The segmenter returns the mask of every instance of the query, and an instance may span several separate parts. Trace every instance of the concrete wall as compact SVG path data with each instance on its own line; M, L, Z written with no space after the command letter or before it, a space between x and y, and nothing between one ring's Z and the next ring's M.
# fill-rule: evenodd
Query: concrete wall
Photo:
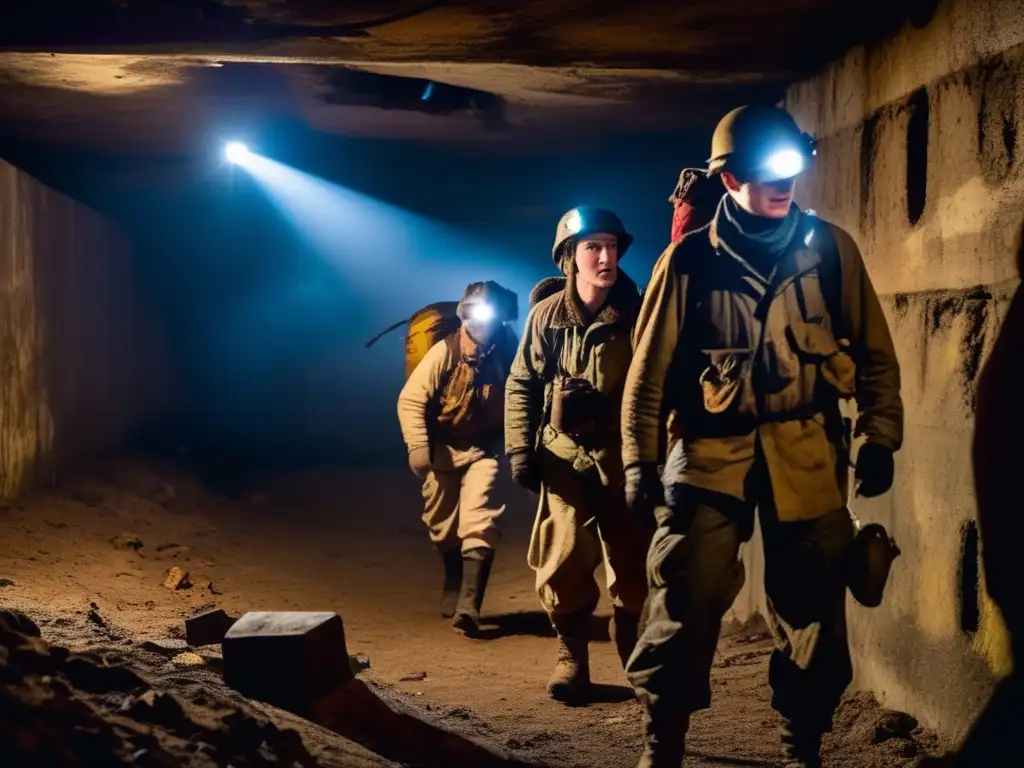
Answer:
M976 376L996 335L1017 277L1015 261L1024 220L1024 19L1016 0L945 0L930 19L919 20L885 43L852 51L819 76L790 88L785 101L802 126L821 138L817 168L800 188L800 202L849 230L859 244L887 312L902 365L902 392L906 408L906 442L898 457L895 490L878 500L858 500L854 510L862 519L882 521L893 532L904 554L895 564L885 605L872 611L850 603L857 683L875 692L885 704L911 713L950 737L958 737L981 706L995 678L1007 672L1010 662L1005 629L979 581L970 454Z
M4 161L0 161L0 497L13 496L35 483L50 481L61 468L78 459L118 447L163 407L169 390L157 325L136 294L131 269L131 252L127 240L97 213L48 188Z

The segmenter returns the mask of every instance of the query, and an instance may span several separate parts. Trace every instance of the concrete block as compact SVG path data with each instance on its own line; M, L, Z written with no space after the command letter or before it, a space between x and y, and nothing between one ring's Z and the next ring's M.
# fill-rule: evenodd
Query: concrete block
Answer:
M189 646L196 647L218 644L222 642L227 632L237 620L230 616L222 609L213 609L190 617L185 621L186 639Z
M302 715L307 713L315 700L353 677L348 656L341 617L332 612L248 612L232 625L225 635L222 645L225 682L244 695Z

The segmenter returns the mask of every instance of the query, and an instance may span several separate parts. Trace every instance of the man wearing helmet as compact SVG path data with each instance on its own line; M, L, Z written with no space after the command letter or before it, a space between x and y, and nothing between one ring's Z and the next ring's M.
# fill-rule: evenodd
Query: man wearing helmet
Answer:
M640 301L637 286L617 265L633 240L615 213L585 206L567 212L559 223L551 256L565 277L548 278L534 289L531 302L544 290L557 289L532 307L506 387L506 451L510 455L514 481L541 496L527 562L535 570L538 595L559 637L556 667L547 687L551 698L570 704L585 701L590 689L588 627L601 593L594 572L603 561L609 594L614 604L614 640L623 665L635 646L638 619L646 594L644 559L649 538L630 518L623 497L619 412L622 390L631 357L631 333Z
M690 713L711 706L709 675L723 617L744 582L738 547L753 534L755 508L763 531L770 624L776 645L769 669L773 706L783 718L783 743L789 767L818 766L821 739L852 676L845 621L846 568L855 530L846 503L850 447L838 401L855 396L860 413L856 433L866 437L856 462L857 491L866 497L886 493L893 481L893 454L902 443L903 417L899 369L887 323L855 242L844 230L800 211L793 203L794 182L814 156L814 144L786 111L773 107L744 107L727 114L714 133L709 172L720 175L726 192L711 223L670 246L657 261L641 310L621 409L627 502L637 515L647 514L665 494L647 564L651 588L637 645L626 672L649 713L648 739L640 766L681 766ZM660 480L657 471L660 407L667 390L676 406L673 445Z
M415 368L399 396L398 414L412 470L421 480L425 505L423 518L435 546L442 554L446 572L441 614L452 618L455 630L472 636L479 630L479 614L500 534L497 522L505 507L494 499L502 443L504 388L517 338L507 323L517 315L515 294L490 281L469 284L457 308L461 325L455 333L436 343Z

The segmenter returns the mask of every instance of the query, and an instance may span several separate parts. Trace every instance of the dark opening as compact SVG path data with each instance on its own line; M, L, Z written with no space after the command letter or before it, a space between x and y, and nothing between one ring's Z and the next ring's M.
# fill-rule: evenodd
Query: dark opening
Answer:
M911 224L916 224L924 213L927 189L928 142L929 136L929 99L927 89L922 87L911 96L908 104L909 120L907 131L907 144L906 187L908 218Z
M928 25L934 16L938 5L938 0L911 0L909 10L909 19L911 23L915 28L922 29Z
M1002 135L1004 147L1006 151L1008 171L1013 166L1015 155L1015 150L1017 131L1014 121L1009 117L1004 117Z
M959 603L960 627L963 632L970 633L977 632L980 622L979 592L980 588L979 575L979 542L977 524L972 519L964 525L961 536L961 554L959 566Z

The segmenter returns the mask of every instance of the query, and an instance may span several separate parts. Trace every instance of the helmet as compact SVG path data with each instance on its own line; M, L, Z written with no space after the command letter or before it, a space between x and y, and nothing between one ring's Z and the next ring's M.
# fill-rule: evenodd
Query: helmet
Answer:
M493 319L499 322L512 322L518 318L518 298L515 293L493 281L470 283L466 288L457 308L457 314L460 320L464 322L470 318L486 322Z
M627 232L618 216L612 212L604 209L588 206L581 206L567 211L559 221L552 250L552 257L556 265L560 267L560 250L565 242L573 237L605 233L616 236L619 243L619 257L623 255L635 239Z
M880 605L891 568L892 563L901 553L898 547L882 525L873 522L862 527L857 522L858 529L849 554L847 580L851 593L858 602L867 607L876 607Z
M801 131L794 119L786 110L775 106L744 106L733 110L720 120L714 132L708 170L709 175L729 170L743 180L764 182L792 178L807 168L816 153L817 142L809 135Z

